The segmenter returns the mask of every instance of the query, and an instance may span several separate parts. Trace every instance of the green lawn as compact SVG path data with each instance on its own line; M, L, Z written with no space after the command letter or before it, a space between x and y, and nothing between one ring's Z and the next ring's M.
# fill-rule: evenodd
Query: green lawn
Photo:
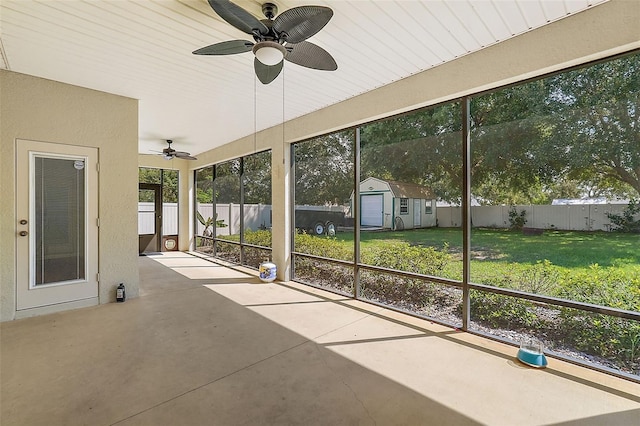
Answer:
M603 267L613 267L628 271L640 269L640 235L606 232L545 231L542 235L528 236L516 231L493 229L473 229L471 237L472 265L472 275L482 275L484 271L493 270L515 264L530 265L546 259L558 267L570 269L588 269L590 265L597 264ZM429 228L397 232L362 232L360 237L363 250L382 247L385 242L393 240L405 241L411 244L442 249L447 243L449 252L454 254L455 258L461 260L462 244L462 230L453 228ZM337 233L337 239L348 245L353 244L353 233ZM448 269L453 275L460 275L462 266L452 264Z

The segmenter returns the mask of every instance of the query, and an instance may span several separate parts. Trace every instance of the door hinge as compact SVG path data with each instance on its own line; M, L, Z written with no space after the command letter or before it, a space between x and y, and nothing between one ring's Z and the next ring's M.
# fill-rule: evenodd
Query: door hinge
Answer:
M97 218L96 221L96 226L99 227L100 227L100 218Z
M96 163L96 169L98 173L100 170L100 163Z
M96 281L99 282L100 282L100 273L97 273L96 276Z

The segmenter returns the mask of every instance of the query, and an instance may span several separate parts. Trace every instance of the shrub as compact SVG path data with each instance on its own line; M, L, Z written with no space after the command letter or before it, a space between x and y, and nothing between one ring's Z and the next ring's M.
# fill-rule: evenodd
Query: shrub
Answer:
M526 215L526 211L522 210L518 213L516 210L515 206L512 206L508 214L509 217L510 229L515 230L521 230L527 222Z
M561 298L616 308L633 311L640 311L640 269L622 270L615 268L604 268L594 263L587 271L572 271L563 275L559 282L556 295Z
M408 243L399 241L389 241L381 246L368 250L362 252L362 262L368 264L396 270L411 272L428 275L438 275L445 267L452 257L447 253L447 246L445 245L444 250L440 251L432 247L413 246Z
M546 259L542 261L539 261L534 265L524 268L517 278L516 283L516 289L530 293L552 295L555 291L561 275L560 271L548 260Z
M254 231L250 230L245 230L244 237L245 243L265 247L271 247L272 241L272 235L271 231L267 230L258 230Z
M620 361L630 369L637 371L640 366L640 322L566 308L561 308L560 321L557 332L577 349L592 354ZM640 271L625 272L611 268L603 268L594 264L588 272L566 274L558 290L558 296L567 299L632 311L640 311Z
M498 294L478 291L472 291L470 294L470 303L473 320L493 328L502 328L516 330L541 327L535 312L535 307L533 303L515 298Z
M422 279L398 276L390 273L380 273L367 271L361 274L360 284L363 297L402 308L412 310L418 309L435 304L451 304L451 295L445 291L441 285L430 283ZM412 272L427 275L441 275L442 271L451 260L446 244L443 251L439 251L432 247L422 247L398 241L389 241L375 248L363 251L362 256L363 263L401 271Z
M321 260L300 257L296 257L295 262L295 278L298 280L351 295L353 292L353 268L345 267Z
M474 320L492 328L501 328L517 330L541 327L533 303L513 297L481 291L471 291L470 296L471 311ZM547 281L538 279L533 285L530 281L530 277L543 277L546 269L550 267L550 261L546 263L541 263L533 267L518 268L515 264L509 273L491 277L485 277L484 283L492 286L532 292L534 288L542 286ZM533 272L528 270L534 268Z
M613 225L612 230L619 232L634 233L640 233L640 219L636 220L635 221L634 216L640 214L640 203L636 199L631 199L622 214L606 213L607 216Z
M343 244L339 242L333 237L321 237L310 235L304 232L295 235L295 251L308 254L335 259L346 260L353 260L353 252Z

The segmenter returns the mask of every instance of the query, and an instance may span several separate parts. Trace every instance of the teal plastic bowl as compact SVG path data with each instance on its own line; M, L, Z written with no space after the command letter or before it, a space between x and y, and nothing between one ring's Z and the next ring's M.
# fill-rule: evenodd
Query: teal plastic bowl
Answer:
M537 368L543 368L547 366L547 361L545 356L543 353L530 351L522 348L520 348L517 355L517 359L521 362L529 366Z

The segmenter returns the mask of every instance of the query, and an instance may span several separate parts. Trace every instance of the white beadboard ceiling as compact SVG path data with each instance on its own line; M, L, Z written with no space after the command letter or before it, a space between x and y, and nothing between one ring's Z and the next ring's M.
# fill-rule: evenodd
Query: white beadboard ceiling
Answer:
M332 54L338 64L338 70L333 72L310 70L285 61L283 73L270 85L264 86L254 77L252 53L226 56L195 56L191 51L220 41L251 38L221 19L204 0L1 0L0 5L0 66L13 71L129 97L139 99L139 153L147 153L164 148L164 139L175 139L174 148L197 154L240 138L401 79L602 3L607 0L275 0L280 12L301 5L323 5L333 9L334 16L325 28L309 39ZM236 0L237 4L263 19L260 0Z

